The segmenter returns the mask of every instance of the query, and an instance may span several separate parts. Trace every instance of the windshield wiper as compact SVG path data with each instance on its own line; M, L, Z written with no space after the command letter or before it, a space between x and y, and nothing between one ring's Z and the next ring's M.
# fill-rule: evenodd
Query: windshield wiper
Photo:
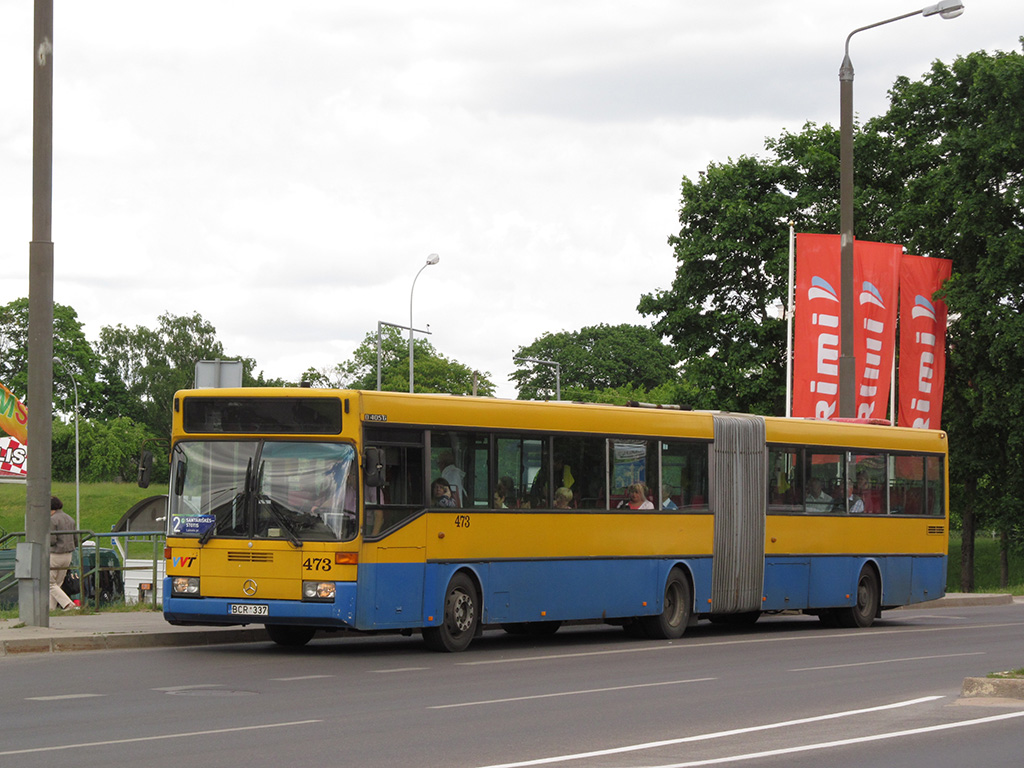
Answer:
M268 496L262 495L259 502L267 504L274 518L280 523L283 530L292 544L297 548L303 547L303 542L293 530L280 505Z
M204 546L213 535L224 517L237 509L235 502L240 502L237 506L244 508L244 502L249 493L252 473L252 457L249 457L244 484L242 492L238 493L220 514L215 514L213 524L208 528L204 532L200 537L198 543L200 547Z

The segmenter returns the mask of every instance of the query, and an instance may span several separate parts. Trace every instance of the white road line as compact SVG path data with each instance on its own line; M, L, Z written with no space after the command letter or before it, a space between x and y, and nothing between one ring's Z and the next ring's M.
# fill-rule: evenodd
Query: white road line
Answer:
M940 659L967 656L974 656L985 655L986 652L966 652L964 653L898 658L832 665L792 669L788 672L796 672L826 670L863 666L906 662L911 661Z
M943 696L928 696L915 699L867 708L840 712L781 722L711 733L609 749L543 758L533 760L492 765L484 768L521 768L528 766L544 765L561 762L653 749L681 744L722 738L825 721L907 707L939 700ZM659 768L672 768L669 766L662 766Z
M424 671L429 669L429 667L410 667L406 668L399 668L387 669L369 670L373 673L378 674L384 674L408 672L419 671Z
M649 646L636 646L596 651L552 654L501 659L457 662L458 666L473 666L545 661L633 653L643 653L682 649L687 650L700 648L769 643L823 640L832 640L839 637L858 637L869 639L897 633L904 634L965 631L1007 627L1017 627L1024 626L1024 622L1011 622L966 627L960 626L925 627L894 627L886 629L875 628L868 631L862 630L840 633L823 633L815 632L788 634L783 637L748 637L741 639L685 643L677 641L672 641Z
M429 706L428 709L445 709L505 703L550 698L581 695L633 689L713 681L717 679L708 677L673 681L663 681L655 683L639 684L561 692L490 700L486 700L440 705Z
M265 724L261 725L167 734L152 736L90 742L13 750L0 751L0 756L6 756L67 750L90 747L103 746L182 738L191 738L200 736L222 734L285 727L311 724L324 722L320 720L304 720L297 721Z
M879 741L985 724L1013 718L1024 717L1024 710L977 719L937 725L835 741L791 747L755 753L665 765L660 763L656 768L689 768L757 759L766 757L835 748L849 745Z
M34 697L27 697L26 701L50 701L99 697L105 696L104 694L82 693L80 694L70 694Z
M275 678L270 678L271 681L300 681L318 679L326 679L335 677L335 675L308 675L304 676L289 677Z
M202 689L222 687L222 684L196 684L192 685L185 685L154 688L150 690L162 692L171 692L198 689Z

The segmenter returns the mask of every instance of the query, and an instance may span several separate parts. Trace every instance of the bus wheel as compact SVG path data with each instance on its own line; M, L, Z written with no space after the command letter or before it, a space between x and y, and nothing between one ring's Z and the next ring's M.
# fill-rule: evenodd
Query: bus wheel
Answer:
M655 639L674 639L682 636L688 626L692 605L692 600L689 584L684 574L676 568L670 572L666 585L662 612L658 615L641 617L640 622L648 637Z
M315 634L316 628L300 626L276 625L264 625L269 637L275 644L286 647L299 647L303 646L309 642Z
M877 575L871 566L865 565L862 569L858 579L856 601L856 605L850 608L837 609L835 614L840 626L848 628L866 628L871 626L879 609L880 601L880 589Z
M432 650L448 652L458 652L466 649L475 635L479 619L479 609L477 593L471 579L463 573L457 573L449 583L445 600L443 620L440 626L423 628L422 632L425 643Z

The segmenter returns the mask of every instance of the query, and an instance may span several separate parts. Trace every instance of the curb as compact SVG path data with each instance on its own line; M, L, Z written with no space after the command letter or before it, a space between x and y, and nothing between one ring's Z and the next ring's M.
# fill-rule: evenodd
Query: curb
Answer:
M968 677L963 680L961 698L1003 698L1024 700L1024 679L977 677Z
M230 644L250 642L270 642L264 627L255 628L221 629L210 631L198 630L183 632L147 632L28 637L0 641L0 657L36 653L58 653L78 651L197 646Z
M967 594L959 593L949 593L941 598L924 602L900 606L895 610L910 610L946 607L991 606L1012 604L1014 600L1012 595L1007 593L995 593L987 594L971 593Z

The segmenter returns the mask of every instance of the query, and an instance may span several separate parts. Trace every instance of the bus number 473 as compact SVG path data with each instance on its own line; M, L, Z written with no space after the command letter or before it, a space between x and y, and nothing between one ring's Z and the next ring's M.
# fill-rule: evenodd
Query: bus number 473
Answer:
M330 558L310 557L303 562L303 568L306 570L330 572L332 563Z

